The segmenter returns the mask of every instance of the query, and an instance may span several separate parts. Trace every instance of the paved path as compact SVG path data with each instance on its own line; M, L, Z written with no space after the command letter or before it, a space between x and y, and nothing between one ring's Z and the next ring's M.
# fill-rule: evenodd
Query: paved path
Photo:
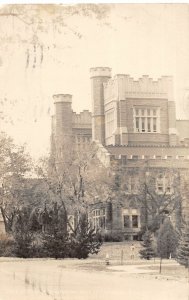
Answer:
M150 263L145 264L137 263L137 260L136 263L130 264L124 263L123 265L109 266L108 269L116 271L123 271L129 274L136 274L153 273L159 273L159 262L156 261L154 264L153 261L148 262ZM165 266L175 266L175 267L179 265L177 262L173 261L169 261L165 262L163 260L162 264L162 268ZM154 267L157 269L153 270L147 267L151 266L149 267Z

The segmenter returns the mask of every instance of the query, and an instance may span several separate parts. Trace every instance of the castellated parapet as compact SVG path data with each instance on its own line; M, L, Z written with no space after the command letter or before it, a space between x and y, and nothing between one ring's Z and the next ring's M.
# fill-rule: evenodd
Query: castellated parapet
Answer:
M94 68L90 68L90 78L97 77L111 77L111 68L107 67L96 67Z
M173 98L173 78L170 76L163 76L156 81L151 78L147 75L144 75L136 81L128 75L118 74L104 84L104 94L105 102L107 102L111 99L120 100L124 100L127 98L144 98L163 99L167 99L172 102Z
M54 103L63 102L72 102L72 95L68 94L55 94L57 95L53 95Z

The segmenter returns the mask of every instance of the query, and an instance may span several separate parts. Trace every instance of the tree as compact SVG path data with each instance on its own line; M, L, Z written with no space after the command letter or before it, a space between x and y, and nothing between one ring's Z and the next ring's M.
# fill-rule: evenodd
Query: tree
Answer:
M91 228L91 227L88 221L86 214L83 214L75 231L71 236L70 251L70 256L72 257L76 257L80 259L82 258L86 258L91 254L97 254L99 251L102 244L102 239L100 234L95 232L95 230Z
M143 242L142 240L141 244L143 248L144 249L141 249L139 253L140 253L141 258L143 258L149 260L150 260L150 259L155 257L155 252L153 243L152 234L148 229L143 236Z
M74 234L74 229L70 224L68 216L77 214L76 223L78 223L83 213L87 214L90 204L94 202L95 197L104 197L108 189L106 184L102 181L100 184L100 179L105 177L105 172L103 168L96 157L96 150L93 145L86 146L85 149L80 149L70 143L70 148L67 144L65 148L62 147L62 154L55 152L55 155L51 155L50 160L48 158L42 159L38 165L37 170L40 179L45 183L47 191L49 195L49 203L56 202L58 210L61 208L64 213L65 223ZM96 167L99 163L99 168Z
M0 177L1 181L0 192L1 196L0 203L0 208L2 216L4 221L5 227L6 232L11 232L14 219L15 216L20 207L24 204L29 195L30 186L28 183L27 177L32 168L31 159L29 155L25 151L24 147L15 145L12 139L8 137L2 133L0 136Z
M98 252L102 243L100 236L92 227L88 219L88 215L89 207L96 197L101 197L105 195L107 190L103 180L100 184L101 177L106 181L105 170L100 164L96 157L96 149L92 144L87 146L83 149L78 148L76 145L70 144L70 147L62 145L61 153L57 152L51 153L50 159L46 158L41 160L37 168L37 172L40 180L44 182L49 197L44 208L41 212L41 221L43 232L43 244L47 253L49 248L49 254L58 257L68 256L80 258L86 258L91 253L93 254ZM74 226L70 221L70 215L74 221ZM99 163L99 168L96 167Z
M87 258L90 253L93 254L98 252L102 243L102 240L100 235L96 233L94 229L92 229L88 221L86 214L82 214L82 217L80 217L76 227L71 229L73 231L66 231L64 227L68 224L61 225L64 223L65 218L58 218L58 212L56 203L54 203L52 211L46 208L46 215L48 215L48 219L49 223L45 230L42 234L42 253L46 256L57 258L73 257L76 258Z
M48 210L45 206L45 211L44 209L46 219L43 223L43 226L45 223L45 227L42 233L42 248L43 248L42 252L43 252L45 256L56 258L63 258L67 257L69 252L68 239L68 234L66 230L65 231L65 226L61 226L63 225L61 224L65 222L65 218L59 218L59 213L57 205L57 203L53 203L53 204L50 210Z
M189 223L185 223L183 228L181 232L181 236L179 240L179 243L177 251L177 260L180 264L186 266L184 267L188 267L189 261Z
M159 228L166 216L175 216L175 225L178 229L181 223L182 215L182 200L180 184L180 175L179 171L172 168L167 168L163 169L153 168L148 166L148 161L146 161L147 165L142 161L136 161L142 164L137 167L127 168L123 165L114 166L113 172L115 172L116 176L117 195L116 196L120 203L129 207L137 208L140 212L141 220L141 233L145 233L146 228L155 233ZM117 183L119 178L119 184Z
M20 209L19 211L18 209L14 220L14 226L13 230L14 244L13 252L16 256L25 258L32 257L34 254L34 235L31 229L30 223L28 221L30 216L30 212L27 207Z
M171 257L175 257L178 244L178 236L169 218L168 218L166 219L165 219L162 225L161 225L157 239L157 252L160 258L166 258L168 259L171 255Z
M146 222L145 226L146 224L154 233L159 229L161 224L166 216L170 216L174 213L176 217L177 215L176 225L180 224L179 220L181 216L180 206L181 200L179 188L179 181L178 183L179 178L178 174L173 174L174 170L167 170L168 173L167 177L172 177L172 183L166 186L166 183L164 183L163 190L159 191L157 187L157 182L158 174L151 174L151 178L150 178L149 182L145 182L143 186L143 191L144 199L140 198L142 206L144 210L147 215ZM167 179L165 176L163 179Z

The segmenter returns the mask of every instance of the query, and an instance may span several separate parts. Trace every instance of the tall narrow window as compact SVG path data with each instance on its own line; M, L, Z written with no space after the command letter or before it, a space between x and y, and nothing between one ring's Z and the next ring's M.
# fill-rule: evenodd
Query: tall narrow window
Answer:
M139 132L139 119L140 118L136 117L136 131Z
M132 215L132 227L134 228L138 228L138 215Z
M156 118L153 118L153 132L157 132L157 122Z
M147 119L147 124L148 132L151 132L151 118L149 116Z
M124 228L130 228L130 219L129 215L125 215L123 216L124 220Z
M142 121L142 132L145 132L145 118L142 117L141 119Z

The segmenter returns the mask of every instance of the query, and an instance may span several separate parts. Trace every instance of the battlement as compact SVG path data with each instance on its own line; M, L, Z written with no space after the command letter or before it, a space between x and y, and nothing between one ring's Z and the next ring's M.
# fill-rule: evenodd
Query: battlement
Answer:
M72 112L72 121L73 125L89 125L91 128L91 112L87 111L89 110L86 110L82 111L82 112L78 114L74 112Z
M96 67L94 68L90 68L90 78L97 77L102 77L100 76L106 77L110 77L111 79L111 68L107 67Z
M55 94L57 95L53 95L54 103L67 102L71 103L72 101L72 95L68 94Z
M111 79L106 83L104 83L105 93L105 102L113 97L118 99L133 98L153 98L173 100L173 78L170 76L163 76L155 81L147 75L143 75L142 77L135 81L130 75L121 74L117 74ZM119 95L118 93L119 90Z

